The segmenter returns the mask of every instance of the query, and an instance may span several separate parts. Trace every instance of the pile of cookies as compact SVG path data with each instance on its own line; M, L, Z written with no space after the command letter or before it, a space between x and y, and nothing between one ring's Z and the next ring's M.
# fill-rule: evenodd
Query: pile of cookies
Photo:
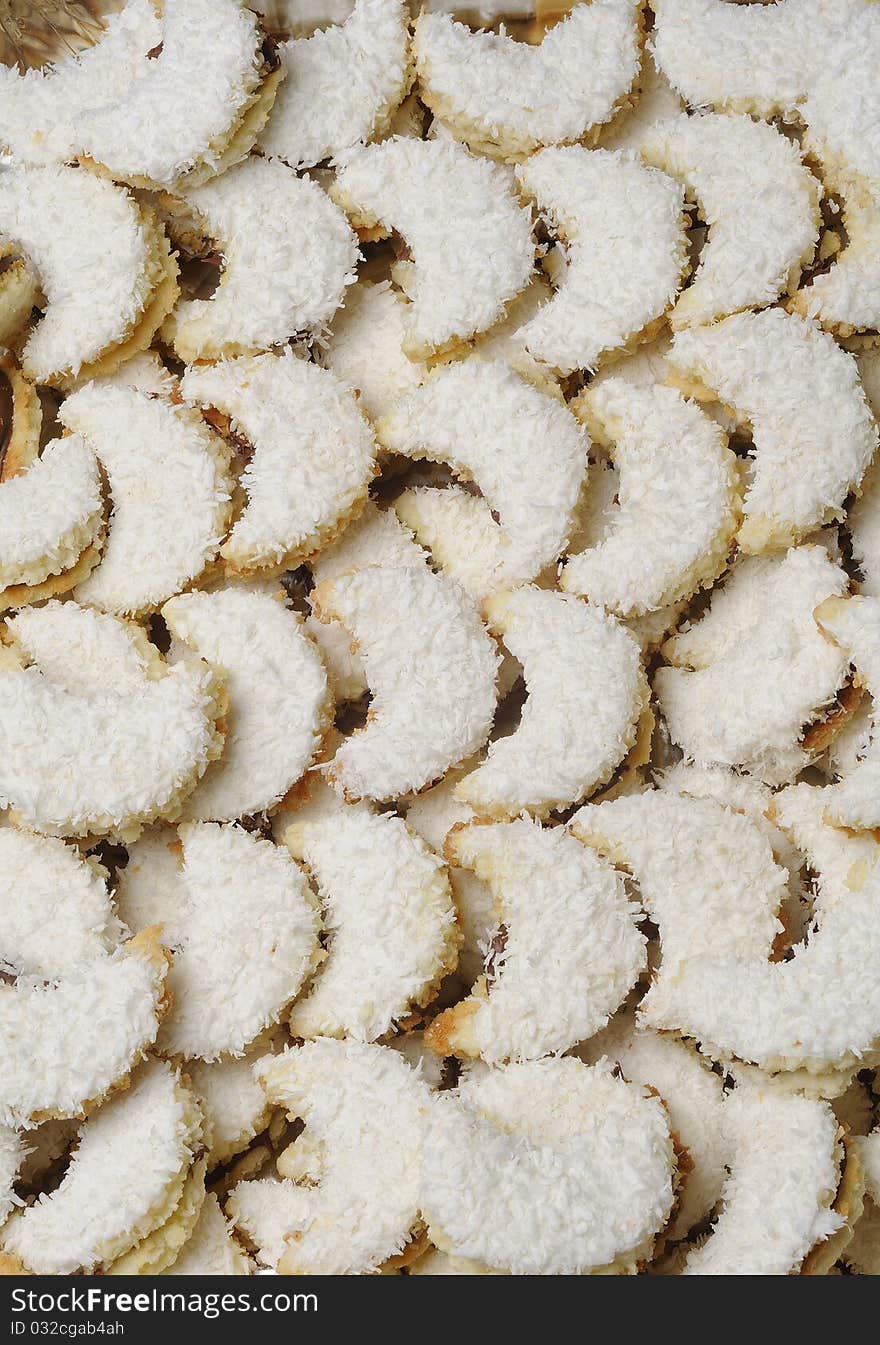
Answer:
M87 49L37 69L0 67L0 418L0 1265L6 1274L873 1274L880 1270L880 730L880 97L880 5L872 0L585 0L504 31L392 0L357 0L347 19L309 34L278 32L240 0L128 0Z

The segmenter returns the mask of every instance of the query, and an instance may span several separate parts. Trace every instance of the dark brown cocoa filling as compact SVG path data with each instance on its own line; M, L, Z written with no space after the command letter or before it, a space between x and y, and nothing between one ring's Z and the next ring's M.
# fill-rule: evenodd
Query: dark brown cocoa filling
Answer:
M2 474L3 465L12 433L14 414L14 401L11 383L6 373L0 370L0 474Z
M202 410L203 419L223 437L234 449L240 459L246 466L252 459L255 452L254 445L241 434L232 430L231 425L231 418L212 407L207 407Z
M502 923L490 941L486 958L484 975L487 990L491 990L498 978L498 964L506 950L509 935L507 926Z

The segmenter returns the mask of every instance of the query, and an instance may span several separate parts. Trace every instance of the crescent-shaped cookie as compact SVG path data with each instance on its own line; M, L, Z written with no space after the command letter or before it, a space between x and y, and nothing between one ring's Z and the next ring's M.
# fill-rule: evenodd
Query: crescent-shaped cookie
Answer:
M632 1015L624 1010L601 1032L577 1048L576 1055L589 1065L603 1059L614 1063L628 1082L653 1088L664 1101L677 1142L686 1150L690 1162L680 1167L676 1209L667 1231L668 1238L677 1242L713 1213L724 1183L727 1152L722 1134L724 1090L722 1080L692 1046L668 1034L635 1027Z
M681 293L669 317L673 329L709 323L746 308L764 307L795 288L803 268L812 261L820 225L818 181L803 164L797 147L773 127L745 116L710 114L677 117L648 129L639 148L646 162L683 181L687 196L696 202L701 220L708 226L708 235L693 282Z
M346 287L352 283L358 254L356 239L342 212L313 181L299 177L280 162L251 157L218 178L182 193L183 204L194 213L198 230L215 241L224 263L218 286L210 298L181 298L162 330L179 357L188 363L262 350L284 343L297 334L323 328L343 301Z
M494 927L492 894L490 888L471 871L451 860L447 854L447 865L462 938L456 975L465 987L470 988L484 970L487 956L491 954L490 939ZM451 772L439 783L413 797L407 806L405 815L408 827L419 835L439 854L443 853L447 835L458 824L466 824L474 820L473 810L454 796L455 785L473 764L467 762Z
M260 137L259 147L267 157L279 157L296 169L308 167L334 157L354 144L379 137L388 127L410 84L409 13L405 0L358 0L344 22L280 44L277 52L285 75L266 128Z
M180 390L189 401L221 413L254 449L240 480L248 501L219 552L231 569L245 572L262 568L292 568L335 536L366 498L367 487L375 471L375 444L371 430L354 397L331 372L297 357L290 350L193 366L183 377Z
M880 234L880 142L871 110L876 97L876 69L880 46L880 16L870 0L840 0L832 5L821 0L785 0L785 4L733 8L712 0L660 0L656 12L654 51L663 71L692 106L712 106L719 110L747 112L768 119L780 116L803 125L803 148L817 164L826 189L842 199L847 241L834 264L793 297L788 306L844 337L862 328L875 329L878 320L876 251Z
M842 222L847 242L836 255L830 267L814 276L786 302L788 310L814 320L843 340L863 330L874 331L880 324L880 260L880 182L854 189L845 184L840 189ZM826 185L829 191L834 190L835 180L833 174L825 173Z
M682 187L660 171L644 166L632 152L584 149L581 145L543 149L516 169L521 191L535 203L564 247L561 274L553 298L521 329L520 336L530 354L560 374L595 369L602 356L649 337L677 295L686 266Z
M610 377L584 392L572 407L586 424L594 440L608 449L617 472L615 499L599 543L575 555L570 552L560 578L561 589L580 595L622 617L634 617L677 602L715 580L723 569L739 522L738 471L722 429L674 390L660 386L635 387L624 378Z
M369 497L357 517L345 527L338 539L310 558L309 565L315 586L336 578L350 569L360 569L367 565L383 564L426 567L427 555L399 520L393 509L380 510ZM336 704L358 701L368 690L363 661L353 648L350 635L337 621L325 623L311 613L306 619L306 626L322 655Z
M497 534L494 563L488 563L481 585L484 596L497 588L533 579L563 551L574 525L575 511L587 471L588 437L564 405L516 374L503 362L470 359L441 367L420 387L401 400L377 425L377 437L387 452L448 464L457 475L473 481L481 492L487 529ZM452 536L441 551L468 554L469 538Z
M223 669L230 700L227 734L223 755L207 773L185 803L185 817L190 820L232 820L274 807L309 767L319 748L331 713L326 676L319 653L305 631L302 617L271 595L237 586L210 592L193 592L170 599L161 612L175 640L190 649L183 666L199 665L201 657Z
M161 1273L172 1276L213 1276L248 1275L252 1272L253 1264L237 1244L230 1224L223 1213L216 1195L210 1191L205 1197L194 1228L173 1263Z
M239 0L164 0L159 43L145 52L134 77L97 105L81 109L75 120L75 142L78 153L104 167L112 177L138 187L169 189L190 174L190 181L222 171L248 154L268 115L281 75L274 49L267 44L258 16Z
M425 374L425 365L408 357L403 348L406 335L408 300L388 282L360 281L346 293L344 305L334 317L323 353L323 361L332 372L356 393L363 411L374 422L393 411L399 399L416 388Z
M180 813L181 803L222 748L222 734L218 726L226 700L217 674L199 659L169 667L137 626L71 603L51 602L40 608L25 608L6 623L7 646L0 663L0 796L33 828L78 837L109 834L133 840L146 822Z
M0 1084L4 1122L28 1127L48 1118L81 1116L116 1088L125 1086L130 1072L154 1040L166 1008L165 981L169 960L152 928L123 945L84 961L62 960L60 954L48 978L23 959L12 978L0 988Z
M321 900L326 959L317 969L310 987L293 1007L289 1024L294 1037L343 1036L369 1042L383 1036L411 1013L432 1001L444 976L455 969L460 937L449 879L441 859L395 815L376 812L366 804L344 804L324 785L304 807L278 821L279 838L294 857L307 867Z
M223 1056L211 1062L194 1059L187 1062L186 1071L198 1096L205 1118L207 1172L211 1172L248 1148L257 1135L264 1131L270 1122L272 1107L254 1074L253 1065L271 1054L286 1040L286 1033L280 1027L259 1035L245 1050L241 1056Z
M749 818L766 836L778 863L796 875L802 866L802 857L787 835L770 819L774 790L754 777L720 766L699 766L682 761L655 772L655 787L692 797L713 799L722 806ZM796 883L795 890L801 894Z
M524 1274L622 1273L649 1257L656 1237L668 1219L673 1200L673 1150L666 1110L656 1095L614 1076L607 1065L589 1067L576 1060L551 1058L500 1067L467 1077L454 1092L430 1097L423 1158L422 1209L432 1242L441 1250L497 1271Z
M676 1011L682 964L698 953L719 956L728 949L742 950L744 957L766 957L782 927L776 915L787 894L787 873L776 863L768 839L751 820L709 799L691 798L658 790L583 807L570 822L573 835L634 875L643 907L661 930L661 964L638 1009L638 1023L661 1029Z
M745 112L767 119L783 115L801 102L807 77L808 61L807 42L819 40L814 26L820 9L815 0L785 0L781 3L733 6L722 0L658 0L652 6L656 18L651 45L659 67L691 107L713 106L722 111Z
M644 970L646 941L634 923L635 908L628 899L620 875L561 828L544 829L524 817L507 823L473 824L455 827L447 838L446 851L451 861L488 883L493 896L493 927L489 941L491 964L468 998L434 1018L425 1035L426 1043L439 1054L482 1059L490 1064L560 1053L604 1027Z
M823 720L845 683L848 662L845 655L820 634L812 613L825 598L842 596L847 590L847 576L820 544L795 547L779 556L753 556L740 561L713 595L707 611L689 627L670 637L661 650L668 663L655 672L654 689L671 735L691 761L745 768L774 785L790 779L817 754L807 729Z
M381 143L344 153L330 195L346 210L356 228L380 237L394 230L403 236L412 254L412 266L407 271L406 289L411 302L407 317L405 351L418 359L464 343L502 317L506 306L527 284L535 254L529 213L518 204L504 169L470 153L450 139L422 141L396 136ZM451 247L448 229L441 223L449 214L461 245Z
M511 554L510 539L493 516L493 511L482 496L473 494L469 488L450 483L445 486L415 486L404 489L391 503L394 513L430 555L433 564L462 587L478 605L505 583L505 571L518 568ZM529 514L529 531L534 531L535 515Z
M115 1259L107 1266L104 1273L113 1276L144 1276L161 1274L172 1264L195 1230L206 1197L204 1157L197 1157L187 1174L179 1198L166 1219L155 1229L137 1242L130 1251Z
M177 1206L201 1140L201 1113L194 1095L170 1065L154 1060L145 1064L128 1090L106 1104L85 1122L68 1168L58 1188L14 1215L0 1232L0 1244L7 1253L17 1256L33 1273L60 1275L105 1268L161 1226Z
M363 798L382 801L424 788L481 747L488 737L495 708L498 655L471 602L457 585L423 567L378 565L355 570L320 584L311 595L316 616L322 621L337 620L349 633L363 661L372 700L367 724L341 743L328 769L328 777L349 802ZM399 695L402 687L410 688L406 697Z
M177 298L177 268L165 236L154 217L121 188L83 169L49 165L41 167L13 167L4 173L0 207L0 237L19 245L40 286L43 315L26 338L22 353L22 370L36 382L63 386L110 370L130 355L147 348Z
M0 827L0 895L5 914L2 938L2 961L11 967L48 980L79 963L96 962L113 951L124 932L116 914L107 888L107 873L93 858L83 858L78 851L57 838L46 837L10 826Z
M880 1004L870 969L877 954L876 926L880 887L877 865L880 848L872 837L850 837L821 820L828 801L824 790L802 783L778 794L774 804L776 822L792 835L817 877L809 943L796 945L789 961L769 961L771 949L746 951L732 943L698 950L695 944L678 963L674 1003L653 1016L654 1025L664 1029L674 1028L700 1041L702 1048L715 1059L734 1058L757 1065L764 1071L802 1071L819 1077L859 1068L864 1058L872 1059L880 1036ZM820 867L829 849L833 861Z
M76 589L77 600L121 616L132 616L152 610L197 579L215 557L230 518L233 483L230 452L222 440L205 425L198 414L154 393L116 384L92 383L74 392L61 406L59 420L76 435L60 440L63 446L81 435L105 470L112 502L108 536L99 565Z
M69 162L76 150L78 118L85 112L104 103L117 101L143 68L147 55L161 40L161 20L154 0L128 0L121 12L107 15L105 28L93 46L63 57L47 68L25 68L3 65L0 71L0 121L3 143L19 163Z
M880 704L880 598L856 596L848 598L831 598L822 603L814 613L820 627L844 652L853 665L858 680L869 692L874 708L870 741L863 759L829 792L828 819L836 825L855 830L880 828L880 741L876 741L877 708Z
M758 313L740 313L708 326L677 333L668 358L669 379L687 395L721 402L731 409L736 422L751 426L753 445L743 506L744 520L738 536L739 549L749 554L790 545L824 523L840 517L846 497L860 482L877 448L878 436L852 356L841 350L827 333L795 315L774 309Z
M421 13L414 27L414 52L420 95L434 115L475 150L506 159L522 158L541 146L581 140L609 120L627 98L638 74L641 50L642 0L594 0L588 4L576 4L535 46L515 40L504 32L475 32L446 13Z
M158 945L155 929L145 931L141 938L120 949L124 929L114 913L104 869L61 841L6 826L0 829L0 887L5 915L0 954L7 984L0 988L0 1070L4 1116L31 1125L42 1116L75 1116L120 1084L154 1038L165 1009L166 958ZM87 1030L95 1021L104 1025L98 1042L90 1042ZM39 1067L34 1058L34 1042L40 1042Z
M158 924L174 956L168 979L173 1005L162 1024L156 1043L161 1054L214 1061L222 1054L239 1055L260 1032L279 1020L318 962L317 916L305 876L286 851L235 826L199 822L182 825L178 832L163 828L142 838L129 849L129 863L120 875L117 902L120 916L133 931Z
M846 1217L834 1208L841 1182L844 1153L838 1122L828 1102L784 1093L769 1084L752 1086L739 1085L726 1099L722 1110L722 1126L729 1170L721 1195L721 1208L708 1240L687 1253L682 1275L787 1275L799 1273L811 1252L846 1227Z
M516 731L491 743L485 760L456 786L456 796L480 815L502 818L528 811L540 816L582 800L609 779L635 741L637 724L649 697L636 639L615 618L570 596L528 586L498 593L484 605L488 621L513 656L522 664L528 696Z
M99 466L91 446L78 434L48 442L40 456L10 479L0 479L0 611L65 590L76 582L81 558L88 557L90 565L96 563L104 529L104 498Z
M241 1235L256 1246L261 1260L284 1274L352 1274L373 1272L405 1247L418 1216L420 1152L427 1090L400 1054L380 1046L320 1038L265 1062L258 1071L269 1098L306 1126L279 1162L290 1175L240 1183L232 1192L226 1210Z
M603 128L599 138L601 147L611 149L640 149L643 137L651 133L655 124L672 118L685 110L683 101L660 70L647 48L643 54L641 68L638 80L638 98L626 102L607 127Z

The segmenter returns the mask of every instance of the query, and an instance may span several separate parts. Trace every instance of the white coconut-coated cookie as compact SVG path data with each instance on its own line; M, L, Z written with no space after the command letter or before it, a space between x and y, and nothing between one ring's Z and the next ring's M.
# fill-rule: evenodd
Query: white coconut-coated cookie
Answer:
M167 241L154 220L122 188L82 169L48 165L40 167L13 167L4 173L0 209L0 237L18 245L35 275L43 298L43 316L27 337L21 357L24 374L38 382L65 384L119 358L136 340L138 349L146 348L176 298L176 265L170 257Z
M177 378L166 366L158 354L151 349L133 355L111 372L102 376L100 382L102 388L127 389L134 389L146 394L165 397L176 400L175 395L179 386ZM80 380L74 387L75 392L80 389Z
M95 860L83 858L78 851L61 840L6 826L0 828L0 887L5 915L2 939L2 961L11 968L49 979L80 963L96 961L113 951L124 933L107 889L107 874Z
M796 107L802 99L810 65L806 41L819 41L814 25L818 15L818 0L784 0L780 3L733 6L722 0L656 0L652 50L661 69L685 100L694 107L712 106L721 111L747 112L769 119Z
M13 646L5 651L0 674L0 796L33 828L73 836L110 834L133 840L145 822L179 812L182 801L220 750L223 738L217 725L221 712L222 682L206 663L197 659L171 668L147 641L141 628L72 603L51 602L39 608L25 608L6 625Z
M223 1056L215 1061L189 1060L186 1065L186 1072L199 1099L205 1118L207 1171L211 1172L219 1165L224 1164L249 1147L256 1136L264 1130L270 1121L272 1108L253 1071L253 1065L274 1052L287 1039L284 1030L279 1027L258 1035L241 1056Z
M880 598L856 596L850 598L829 599L816 610L815 615L820 627L848 656L860 682L870 695L873 711L870 741L863 758L830 792L827 816L835 825L857 830L880 828L880 746L876 728L880 695Z
M75 124L76 151L106 168L112 177L141 187L170 188L194 170L206 175L220 170L248 153L271 106L278 80L262 48L264 35L257 15L238 0L165 0L158 43L145 52L134 78L120 85L112 98L102 98L98 105L81 109Z
M645 965L645 940L633 921L637 910L627 897L621 876L562 828L545 829L525 818L506 823L472 824L454 828L446 840L446 851L454 864L472 871L490 887L493 895L493 923L490 968L467 999L433 1019L426 1033L427 1044L441 1055L482 1058L492 1065L508 1059L531 1059L565 1050L603 1027L631 989Z
M680 116L648 129L639 148L645 161L683 181L687 196L695 201L709 232L693 282L681 293L669 318L673 329L712 322L742 309L766 306L796 286L802 268L812 260L820 226L818 181L802 162L796 145L772 127L744 116L709 114L701 116Z
M813 277L787 301L786 308L814 320L841 339L863 330L874 331L880 324L880 259L880 181L855 188L842 187L841 217L847 241L835 257L831 266ZM827 181L828 190L833 190L835 181L832 174Z
M713 949L698 949L693 940L688 955L678 962L675 1009L658 1012L652 1021L660 1028L674 1027L697 1040L712 1058L734 1058L755 1064L765 1071L806 1071L817 1076L860 1066L861 1060L873 1058L880 1035L880 1006L871 968L876 954L876 926L880 889L877 861L880 849L873 837L852 837L823 821L827 791L802 783L780 793L775 800L775 819L799 846L817 877L813 905L813 929L808 943L797 944L789 961L771 961L769 946L763 952L715 943Z
M813 618L813 610L828 597L840 597L847 591L847 577L821 544L793 548L780 556L750 556L739 562L713 594L709 607L699 620L672 636L662 648L667 664L656 671L653 686L673 740L697 763L743 767L772 784L788 781L809 762L813 751L804 734L810 724L823 718L845 683L848 659L821 634Z
M2 141L20 163L69 162L77 144L77 120L84 112L119 99L146 65L145 56L161 41L161 20L154 0L128 0L121 12L110 14L96 43L82 51L66 55L47 68L24 69L4 64L0 70L0 123L2 127Z
M282 848L233 826L199 822L183 825L178 832L163 828L144 836L129 849L129 862L121 874L117 897L119 913L133 931L158 924L174 957L168 980L173 1006L161 1026L156 1049L171 1056L212 1061L222 1054L239 1055L264 1028L278 1021L318 962L317 917L305 875Z
M312 595L315 613L321 621L337 620L349 633L362 658L372 698L367 724L341 743L327 772L330 779L349 802L364 798L381 801L424 788L481 747L487 739L495 710L498 655L470 600L457 585L423 567L378 565L352 571L321 583ZM406 699L399 694L402 687L410 689Z
M359 142L370 140L386 129L410 82L409 37L409 14L404 0L358 0L343 24L319 30L308 38L294 38L279 45L278 53L285 76L259 144L264 155L281 158L293 167L309 167L331 157Z
M671 1127L680 1145L686 1150L691 1165L687 1171L680 1167L676 1210L668 1228L668 1238L678 1241L710 1214L718 1201L725 1178L726 1148L721 1126L724 1095L722 1080L691 1045L676 1039L673 1035L636 1027L631 1013L624 1010L601 1032L577 1048L577 1056L589 1065L603 1059L614 1062L628 1082L654 1088L668 1110Z
M426 567L427 555L399 520L394 510L381 510L368 498L356 518L345 526L338 539L310 558L309 563L315 585L337 577L350 569L360 569L366 565L385 564ZM322 655L333 695L337 704L359 700L367 691L367 682L362 659L353 646L351 636L337 621L323 622L311 613L306 619L306 626Z
M62 1275L82 1270L89 1273L126 1253L166 1221L176 1205L200 1141L201 1115L194 1095L170 1066L155 1060L145 1064L129 1089L110 1101L84 1123L69 1166L60 1186L11 1218L0 1233L3 1250L18 1257L32 1273Z
M700 766L682 761L655 772L655 783L657 787L693 797L713 799L724 807L748 817L767 837L777 862L795 873L801 868L802 857L785 833L771 820L773 789L754 777L720 766Z
M491 933L494 927L493 900L490 888L471 871L460 866L446 854L449 875L462 937L456 974L465 986L471 986L484 969ZM472 767L473 763L465 762L446 776L440 783L414 796L408 804L405 815L408 827L419 835L439 854L443 854L447 835L456 825L470 823L475 817L472 808L455 798L454 790L457 783Z
M641 46L641 0L594 0L588 4L578 4L533 47L501 32L475 32L445 13L423 13L415 24L414 55L421 96L437 117L474 149L506 159L521 157L544 145L576 141L608 121L630 92L638 72Z
M249 1275L254 1265L241 1249L234 1238L231 1226L224 1215L215 1194L210 1191L206 1196L191 1234L179 1255L162 1274L176 1276L202 1276Z
M88 444L106 473L112 504L108 536L99 565L76 590L77 600L121 616L132 616L159 607L168 598L191 584L215 557L230 518L233 483L229 450L194 411L138 388L100 382L87 385L68 396L59 413L60 421Z
M470 359L441 367L421 386L402 399L377 425L378 440L386 450L409 457L446 463L462 478L473 481L482 494L481 512L495 545L487 538L480 551L486 562L481 584L475 586L470 538L450 536L433 554L442 565L446 554L462 559L450 567L456 579L464 567L469 589L485 595L499 587L532 580L563 551L574 524L575 509L587 473L588 436L563 404L526 381L502 362Z
M608 446L618 475L614 497L616 502L606 514L604 534L597 544L567 558L559 585L623 617L639 616L677 602L715 579L724 567L739 521L738 472L720 427L674 390L660 386L636 387L612 376L580 395L573 407L598 442Z
M790 545L820 525L840 517L846 496L859 484L876 450L878 437L853 358L812 323L774 308L760 313L740 313L712 325L678 332L668 358L670 379L687 394L730 406L737 421L751 426L753 445L744 500L744 520L737 539L741 550L750 553Z
M843 1152L837 1120L827 1102L782 1094L771 1086L740 1084L725 1100L720 1121L728 1156L729 1172L721 1192L721 1209L709 1239L688 1253L681 1273L688 1275L788 1275L798 1273L810 1251L846 1226L844 1217L832 1208L840 1186Z
M844 337L862 328L875 329L880 315L876 296L878 272L876 257L880 228L880 138L872 110L876 94L876 69L880 46L880 16L871 0L785 0L784 4L733 7L714 0L660 0L656 14L654 53L667 76L692 105L747 112L769 119L780 115L803 126L803 147L817 165L826 189L842 199L847 241L834 264L791 299L790 307Z
M305 1122L305 1130L282 1157L289 1176L240 1183L233 1191L226 1209L241 1235L256 1246L261 1260L284 1274L352 1274L373 1272L404 1247L418 1216L421 1137L428 1090L397 1051L362 1043L321 1039L290 1050L260 1066L259 1074L270 1100Z
M600 131L599 142L601 147L611 149L640 149L644 137L652 133L655 124L669 119L684 111L685 105L666 77L659 69L649 50L644 50L638 82L638 95L634 102L630 99L608 125Z
M645 337L675 301L686 265L682 186L657 170L645 166L632 151L588 150L581 146L544 148L516 169L520 190L533 201L563 246L563 266L554 296L519 333L530 355L563 375L579 369L594 370L603 356Z
M49 582L54 592L70 586L73 580L65 580L65 572L73 570L83 553L100 542L104 526L105 509L99 468L93 449L79 434L48 442L41 456L16 475L0 483L0 609L28 601L28 590Z
M303 617L285 607L282 598L236 586L209 592L191 592L168 601L161 612L175 639L189 650L182 664L189 667L196 654L224 670L230 705L224 753L185 802L185 817L195 820L232 820L274 807L303 774L319 750L330 712L327 681L320 655L304 629Z
M392 504L394 513L430 554L432 563L457 583L479 604L504 582L505 570L518 567L511 555L510 540L493 516L493 511L482 496L474 494L468 487L450 483L444 487L427 485L409 487L396 496ZM529 525L537 521L532 514Z
M501 318L508 303L526 286L532 268L534 251L529 213L518 204L504 169L472 155L451 140L420 141L399 136L344 154L331 193L359 229L400 232L411 250L413 264L406 287L411 304L407 315L405 353L418 358L463 343ZM455 222L456 246L450 246L446 210Z
M587 1067L577 1060L548 1058L489 1070L463 1080L456 1092L431 1097L425 1142L421 1205L431 1240L444 1251L494 1269L519 1274L572 1274L633 1269L636 1261L649 1255L655 1238L667 1220L673 1200L673 1153L666 1108L643 1088L613 1076L608 1066ZM498 1177L503 1172L503 1201L498 1198Z
M321 900L326 959L319 966L308 990L293 1007L289 1024L294 1037L344 1036L368 1042L385 1035L402 1019L432 999L444 975L455 969L460 938L450 883L443 861L395 815L378 813L365 803L345 804L327 785L312 786L313 798L295 813L282 815L277 825L280 839L294 857L307 867Z
M356 239L341 211L314 181L299 177L282 163L251 157L214 180L181 193L184 201L223 256L224 266L217 289L208 299L184 298L179 302L162 331L180 357L188 362L268 349L302 332L323 329L343 301L346 287L352 283L358 254Z
M776 914L786 894L787 873L776 863L766 835L749 819L712 801L652 791L584 807L569 824L576 837L630 872L637 883L640 900L661 931L661 964L638 1010L639 1023L661 1029L672 1019L678 1002L682 963L699 952L717 956L730 949L742 949L744 956L766 957L782 927Z
M354 397L333 374L287 351L225 360L188 369L181 383L183 396L204 408L213 408L229 418L231 428L253 446L254 452L240 479L248 501L219 552L231 569L241 571L294 565L330 540L366 496L367 486L375 470L375 444L371 430Z
M0 1077L3 1117L18 1124L33 1125L44 1116L76 1116L121 1083L153 1040L166 1007L165 984L167 960L159 946L155 929L146 930L142 937L122 947L125 930L117 918L107 887L107 872L62 841L7 827L0 828L0 865L5 916L0 955L6 983L0 987ZM40 1041L40 1052L34 1056L33 1041Z
M347 292L343 306L334 317L323 353L324 362L344 383L355 391L364 412L374 421L393 411L398 399L417 387L425 373L424 365L407 357L403 349L406 333L408 301L388 280L377 283L363 280Z
M487 619L510 653L522 664L528 696L516 731L491 743L485 760L456 786L456 796L480 815L503 818L528 810L538 816L582 800L609 779L635 741L637 723L649 697L636 640L617 619L570 596L528 586L499 592L485 604Z

